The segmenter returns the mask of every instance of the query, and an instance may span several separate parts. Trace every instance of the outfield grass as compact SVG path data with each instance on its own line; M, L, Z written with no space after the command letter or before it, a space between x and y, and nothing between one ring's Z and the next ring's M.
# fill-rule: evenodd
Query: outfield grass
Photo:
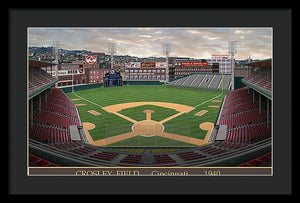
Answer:
M167 102L188 105L193 107L197 106L193 111L181 115L163 124L166 132L202 139L205 137L207 131L201 130L198 126L204 122L210 122L214 123L219 112L219 108L210 108L209 105L221 105L221 103L215 103L211 101L199 106L198 105L219 95L219 92L204 91L172 88L168 88L165 86L137 85L139 86L129 86L106 88L98 88L79 91L75 93L81 97L87 99L93 103L81 99L78 101L72 101L76 104L84 103L87 106L77 106L80 115L81 121L94 123L96 127L89 131L95 141L131 131L132 123L124 119L101 109L101 107L117 104L131 102ZM155 111L151 115L152 120L159 121L179 112L174 110L156 106L145 105L122 110L118 112L138 121L145 120L146 116L143 110L151 110ZM152 145L161 146L165 146L171 144L175 146L192 146L189 144L156 136L154 137L146 137L138 136L127 140L112 144L112 146L148 146ZM193 115L202 110L207 110L209 112L200 117ZM89 114L88 110L94 110L102 114L97 116ZM66 94L72 99L79 98L71 93ZM225 95L221 95L215 100L222 100Z

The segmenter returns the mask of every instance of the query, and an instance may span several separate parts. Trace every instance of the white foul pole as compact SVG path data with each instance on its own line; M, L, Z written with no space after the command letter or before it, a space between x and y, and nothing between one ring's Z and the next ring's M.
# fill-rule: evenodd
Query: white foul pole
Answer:
M231 85L231 89L234 90L234 56L237 52L237 41L229 41L229 53L231 57L231 68L232 74L231 72L232 76Z

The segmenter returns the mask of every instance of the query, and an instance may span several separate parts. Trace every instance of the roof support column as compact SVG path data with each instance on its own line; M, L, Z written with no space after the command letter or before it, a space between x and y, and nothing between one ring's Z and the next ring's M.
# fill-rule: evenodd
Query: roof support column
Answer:
M45 92L46 96L45 94L45 100L47 103L48 92L48 88Z
M259 94L259 113L261 113L261 94Z
M31 99L30 102L30 127L33 127L33 99Z
M270 113L269 108L270 108L269 104L270 106L269 102L271 101L268 99L267 100L267 112L266 110L267 114L267 127L271 126L270 125L270 114L269 116Z
M41 94L39 94L39 112L41 112Z

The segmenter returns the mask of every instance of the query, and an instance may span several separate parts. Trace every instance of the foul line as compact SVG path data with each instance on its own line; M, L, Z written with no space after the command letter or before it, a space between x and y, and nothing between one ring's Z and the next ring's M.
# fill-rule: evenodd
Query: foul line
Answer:
M193 107L195 108L208 102L221 96L222 95L224 94L222 92L221 94L208 100L201 103ZM91 103L101 108L103 108L103 106L97 104L86 99L82 97L77 95L77 94L73 92L71 93L78 97Z
M73 92L72 92L74 95L84 100L86 100L86 101L91 103L101 108L104 108L102 106L88 100L80 96L79 96Z
M199 104L193 107L195 108L210 101L221 96L223 93L221 93L221 94L213 98Z

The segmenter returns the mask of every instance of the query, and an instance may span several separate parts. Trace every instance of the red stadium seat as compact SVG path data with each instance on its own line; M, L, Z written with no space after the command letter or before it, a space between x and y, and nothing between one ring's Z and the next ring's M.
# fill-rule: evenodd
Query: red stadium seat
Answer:
M52 88L52 93L48 96L47 101L42 103L42 107L41 112L36 113L33 120L34 124L32 128L30 128L30 138L34 139L41 142L48 143L62 143L70 141L70 136L68 132L70 125L79 125L79 117L76 110L75 106L61 90L56 88ZM40 133L37 131L43 131Z
M250 161L247 163L251 166L258 166L262 163L256 159L254 159Z

